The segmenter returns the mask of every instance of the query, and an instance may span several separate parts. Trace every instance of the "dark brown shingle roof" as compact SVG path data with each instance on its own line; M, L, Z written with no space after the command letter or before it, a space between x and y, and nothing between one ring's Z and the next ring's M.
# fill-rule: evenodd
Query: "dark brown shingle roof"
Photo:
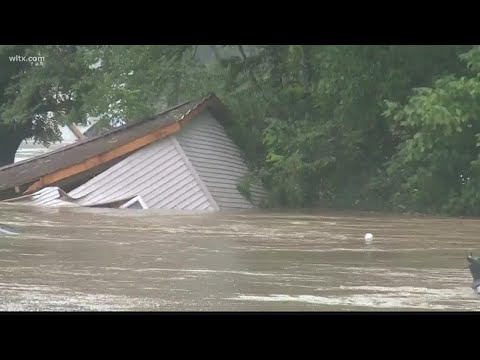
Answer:
M36 180L43 176L74 164L76 164L130 142L155 130L186 118L190 115L194 115L198 111L210 110L220 119L227 119L227 110L216 96L212 94L202 100L184 103L167 110L152 118L119 127L99 136L85 139L58 149L51 152L0 168L0 190L8 189L18 185L26 184Z

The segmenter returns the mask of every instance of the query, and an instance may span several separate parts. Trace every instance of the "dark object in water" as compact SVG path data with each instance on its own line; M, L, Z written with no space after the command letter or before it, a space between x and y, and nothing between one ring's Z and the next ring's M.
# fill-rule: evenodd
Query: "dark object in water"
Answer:
M17 235L20 234L13 229L2 225L1 225L0 226L0 235Z
M467 258L469 265L468 267L471 273L472 278L473 282L471 287L479 293L480 293L480 258L478 257L475 258L471 253Z

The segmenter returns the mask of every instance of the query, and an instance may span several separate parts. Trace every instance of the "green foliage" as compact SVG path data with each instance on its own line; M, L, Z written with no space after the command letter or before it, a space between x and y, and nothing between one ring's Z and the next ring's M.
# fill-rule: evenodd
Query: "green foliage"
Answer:
M350 208L355 207L371 207L388 202L388 187L379 192L380 178L384 172L384 164L396 151L395 146L400 140L382 115L384 99L404 100L412 86L429 85L434 78L445 71L459 72L458 47L366 46L288 46L288 52L285 48L275 49L264 49L263 57L272 71L260 88L269 103L269 111L263 119L265 156L264 167L267 171L267 181L277 195L279 203L289 206L301 206L324 205ZM274 52L283 61L275 63L272 58ZM275 78L273 74L282 74L281 79Z
M251 200L252 196L251 191L251 187L255 179L252 175L247 175L241 179L237 185L237 188L240 193L246 197L246 198Z
M161 46L0 46L0 136L6 127L23 127L25 137L32 136L47 144L58 137L58 127L69 122L84 123L88 116L98 116L106 126L121 120L135 121L154 114L171 105L216 93L232 111L233 119L227 130L244 152L252 170L272 192L271 205L295 207L318 206L405 210L462 214L477 214L480 159L478 151L480 124L477 119L480 103L480 48L472 45L424 46L378 45L370 46L337 46L277 45L243 46L239 45L209 46L213 61L198 61L200 47L195 45ZM9 54L45 56L45 62L35 64L6 61ZM247 182L238 185L247 194L249 186Z
M89 71L88 64L83 61L82 47L73 46L16 46L5 50L0 55L2 61L8 62L9 74L7 80L0 85L0 91L2 102L0 117L0 123L6 126L13 126L25 128L25 137L32 136L38 141L48 144L59 137L59 124L63 124L75 118L75 121L81 123L83 119L78 112L81 108L83 95L89 88L81 87L78 79L82 79L87 76ZM11 62L8 57L16 55L28 57L44 57L44 62Z
M478 191L480 184L479 152L480 124L479 120L480 108L480 79L475 73L468 76L447 76L438 80L430 87L415 89L413 94L404 105L389 103L385 114L391 119L394 126L402 132L402 139L397 152L388 163L387 172L396 191L393 200L393 206L428 212L441 212L451 214L479 215L480 211L480 195ZM480 67L477 46L460 58L468 62L469 68L475 71Z

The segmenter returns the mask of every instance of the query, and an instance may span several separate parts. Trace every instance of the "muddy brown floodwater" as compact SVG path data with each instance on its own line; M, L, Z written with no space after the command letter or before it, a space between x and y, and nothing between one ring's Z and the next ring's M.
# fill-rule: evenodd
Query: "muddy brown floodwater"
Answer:
M0 223L16 229L22 233L16 236L0 235L0 310L7 311L321 311L350 311L415 310L455 311L478 310L480 297L473 292L465 258L470 251L480 256L480 220L422 218L341 213L247 212L232 214L172 214L154 211L87 209L50 209L26 207L15 205L0 205ZM374 234L371 244L365 244L364 235L367 231Z

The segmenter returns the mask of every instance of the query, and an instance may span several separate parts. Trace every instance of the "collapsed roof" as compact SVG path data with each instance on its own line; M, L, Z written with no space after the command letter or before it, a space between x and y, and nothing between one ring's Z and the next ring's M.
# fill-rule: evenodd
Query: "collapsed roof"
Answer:
M87 206L122 207L144 209L148 208L216 211L224 209L245 209L259 206L265 197L265 191L260 183L250 181L251 175L239 149L227 135L223 126L228 120L228 111L221 101L213 94L199 101L185 103L172 108L152 118L117 128L92 138L87 138L48 153L0 168L0 191L10 195L13 188L15 196L5 201L46 206ZM246 193L240 191L242 182L250 185Z

